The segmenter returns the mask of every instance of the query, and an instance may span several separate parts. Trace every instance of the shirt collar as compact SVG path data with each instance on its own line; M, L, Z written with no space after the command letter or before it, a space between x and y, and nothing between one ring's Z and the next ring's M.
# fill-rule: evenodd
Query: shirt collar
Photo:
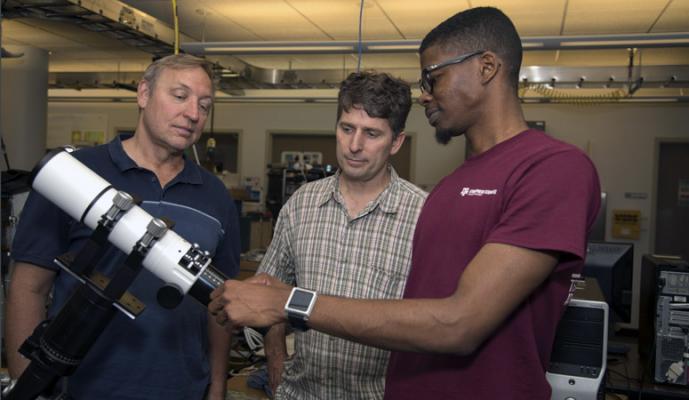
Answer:
M393 167L390 165L388 166L390 173L390 181L384 190L373 202L368 208L372 210L379 206L384 213L396 213L399 207L400 193L400 179L397 173ZM342 172L338 170L333 178L330 182L327 188L321 196L318 203L320 207L332 200L340 202L342 198L339 192L339 180Z
M113 163L123 172L132 169L136 169L140 168L135 162L135 161L128 156L123 147L122 142L134 136L130 134L122 134L115 137L108 145L108 150ZM184 163L184 168L172 181L192 184L202 184L203 181L200 167L186 157L186 155L183 155Z

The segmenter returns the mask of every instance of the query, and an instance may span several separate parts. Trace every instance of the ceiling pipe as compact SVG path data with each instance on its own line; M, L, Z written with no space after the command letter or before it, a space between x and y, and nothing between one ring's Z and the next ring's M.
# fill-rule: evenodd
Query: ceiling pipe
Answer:
M610 49L617 48L648 48L689 47L689 31L678 33L605 35L522 37L522 44L525 51L552 50ZM352 54L358 52L358 42L354 41L235 41L231 42L185 42L180 47L186 52L199 55L249 55L270 54L274 55L285 54ZM389 40L363 41L361 51L365 53L406 53L417 52L422 40L417 39L408 40Z
M620 98L587 97L557 98L535 95L537 96L526 96L519 99L525 104L542 103L566 103L570 100L580 103L685 103L689 103L689 96L639 96ZM312 103L333 104L337 103L336 91L331 97L279 96L219 97L215 100L215 104L267 104ZM128 97L112 96L86 96L82 97L62 96L54 96L48 95L48 102L65 103L136 103L136 98L132 96Z
M582 84L581 79L585 77L585 88L601 88L624 87L642 76L644 88L689 88L689 66L678 65L668 66L646 66L638 76L629 76L629 66L601 67L523 66L520 72L520 82L531 84L552 84L553 77L557 86L561 88L573 88ZM222 91L254 89L312 89L317 88L328 89L337 88L342 78L342 71L321 69L315 70L286 70L264 69L253 67L227 75L219 74L220 81L218 87ZM116 85L127 85L132 91L136 91L136 86L141 76L139 72L53 72L48 75L50 88L112 88ZM405 68L403 69L390 69L386 71L412 84L418 80L418 68Z

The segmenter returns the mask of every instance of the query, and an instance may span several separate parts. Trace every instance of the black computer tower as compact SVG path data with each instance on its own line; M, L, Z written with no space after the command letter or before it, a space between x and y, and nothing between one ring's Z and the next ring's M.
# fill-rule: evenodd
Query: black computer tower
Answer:
M689 386L689 373L685 364L684 355L689 349L689 263L676 257L667 257L652 255L644 255L642 259L639 317L639 354L647 365L652 365L652 375L655 382Z

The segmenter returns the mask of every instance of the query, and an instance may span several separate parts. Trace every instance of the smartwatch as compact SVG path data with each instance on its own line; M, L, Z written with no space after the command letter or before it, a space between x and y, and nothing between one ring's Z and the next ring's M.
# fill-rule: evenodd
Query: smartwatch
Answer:
M301 331L305 331L309 329L307 323L317 298L317 294L315 291L294 287L284 308L286 312L288 321L292 327Z

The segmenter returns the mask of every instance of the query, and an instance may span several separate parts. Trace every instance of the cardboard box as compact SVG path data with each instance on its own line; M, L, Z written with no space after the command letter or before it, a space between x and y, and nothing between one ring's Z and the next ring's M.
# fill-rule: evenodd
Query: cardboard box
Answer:
M238 275L236 279L241 280L246 279L255 275L257 270L260 263L255 261L244 260L240 260L240 270Z
M250 250L257 249L267 249L272 239L273 228L272 225L272 220L260 220L256 221L251 221L250 230L250 243L249 248Z

